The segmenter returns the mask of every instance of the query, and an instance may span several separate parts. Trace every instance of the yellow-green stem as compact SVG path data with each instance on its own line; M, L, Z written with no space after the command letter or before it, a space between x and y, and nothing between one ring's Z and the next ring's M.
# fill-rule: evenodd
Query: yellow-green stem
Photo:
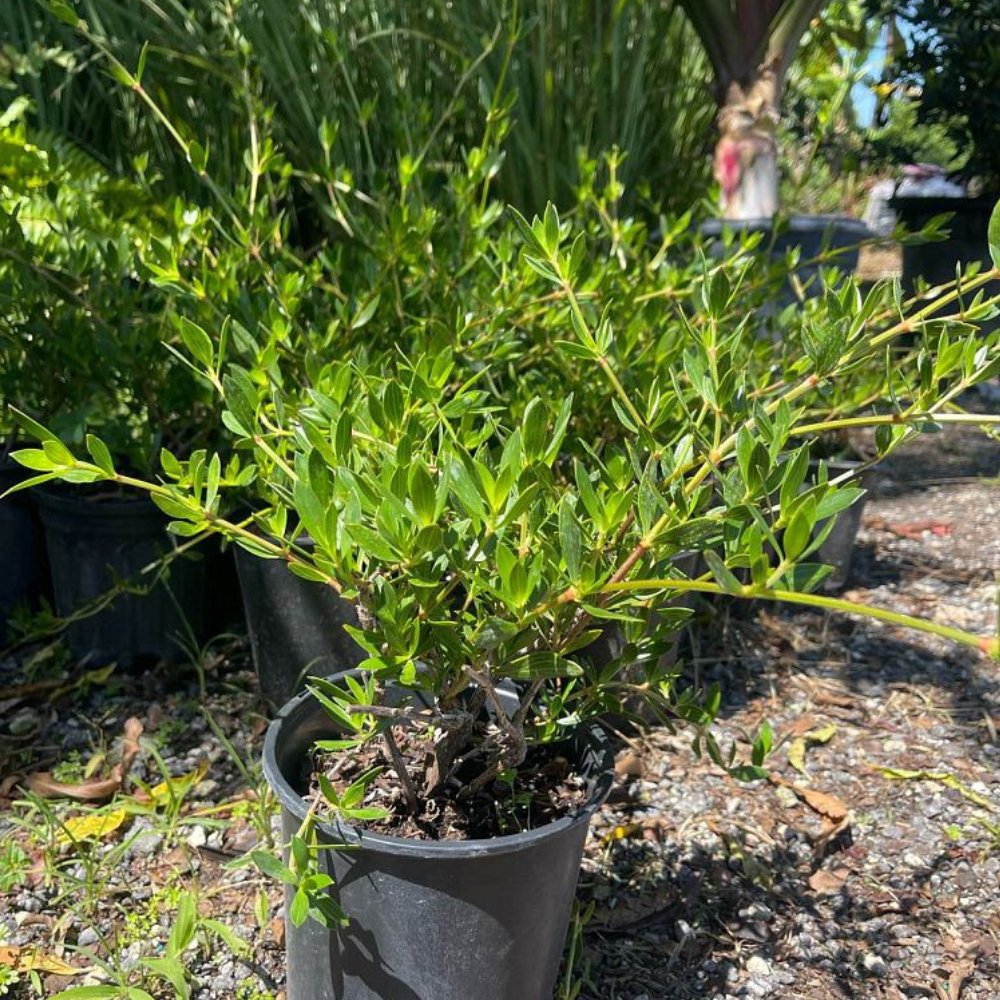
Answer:
M817 594L758 587L748 585L735 592L728 591L720 585L711 581L663 578L659 579L634 580L605 584L597 592L607 594L665 590L681 592L693 591L716 594L726 594L745 599L761 599L819 608L876 620L930 634L981 650L996 659L1000 659L1000 640L995 636L983 636L913 616L870 605L859 604L839 598Z

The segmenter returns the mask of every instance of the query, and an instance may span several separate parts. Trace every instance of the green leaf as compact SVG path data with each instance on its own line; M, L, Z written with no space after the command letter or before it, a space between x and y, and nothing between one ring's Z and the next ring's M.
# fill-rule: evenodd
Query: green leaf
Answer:
M544 256L546 252L545 248L537 238L531 226L520 212L516 209L509 206L508 211L523 239L527 250L532 253L538 256Z
M121 1000L123 993L119 986L112 984L105 985L72 987L51 996L49 1000Z
M574 501L572 494L566 493L561 499L559 507L559 535L562 552L570 579L574 582L579 579L581 567L583 542L581 530L573 511Z
M434 482L427 468L421 461L417 460L412 465L409 477L409 497L413 505L414 511L421 526L427 526L435 523L436 501L436 491Z
M64 23L72 27L76 27L79 22L79 17L68 2L64 0L48 0L46 6L51 13Z
M22 449L11 453L11 457L19 464L26 468L37 471L50 471L56 467L56 463L41 449Z
M110 476L114 476L115 472L113 461L108 448L100 439L91 434L86 434L86 446L89 453L98 467L104 472Z
M548 420L545 405L538 396L532 398L525 408L521 426L523 452L531 460L536 460L542 456L546 443L545 439Z
M525 263L534 271L542 277L555 284L560 284L560 278L552 268L542 259L526 254L524 258Z
M294 895L288 912L289 918L296 927L300 926L304 923L308 916L310 906L308 896L304 889L300 887Z
M323 545L327 544L326 531L326 509L311 486L305 480L299 479L295 484L293 491L294 506L307 532L318 544Z
M177 1000L190 1000L190 987L186 980L185 969L182 963L175 958L169 957L150 957L142 960L142 964L156 974L167 980L174 989Z
M271 853L263 850L253 850L250 855L251 860L261 872L268 876L288 884L295 885L298 881L289 868Z
M50 439L43 442L43 451L56 465L65 466L71 466L75 465L75 459L71 452L58 439Z
M374 315L380 302L380 295L376 293L361 307L351 321L351 329L356 331L367 325Z
M517 680L533 680L541 678L549 678L579 676L584 672L579 665L551 651L541 651L525 655L514 660L510 663L497 669L497 674Z
M250 950L248 942L235 933L229 926L213 918L205 918L201 921L203 927L219 937L228 949L238 956L248 955Z
M136 79L141 83L144 73L147 59L149 44L147 39L143 44L139 55L136 73Z
M181 338L185 346L194 358L200 362L206 370L212 370L214 363L214 350L212 341L209 335L199 326L186 317L180 317L177 322Z
M546 248L550 257L554 255L558 249L560 241L560 224L557 210L550 201L546 206L544 214L544 232Z
M341 807L342 801L335 788L327 776L327 775L321 772L317 772L316 777L322 794L327 799L328 803L336 808Z
M197 909L194 897L188 891L180 896L177 910L167 943L168 955L179 956L193 940L195 934L197 922Z
M160 461L161 467L166 475L172 478L177 479L181 477L183 473L181 465L177 458L167 448L162 448L160 454Z
M375 821L384 819L390 814L387 809L380 807L362 807L360 808L353 808L346 811L348 816L352 819L363 821Z
M993 266L1000 269L1000 201L997 202L991 214L988 227L988 239Z
M206 148L196 141L191 141L188 146L187 152L189 161L196 172L203 175L206 172L208 153Z
M252 437L256 423L256 413L258 401L258 394L248 374L242 369L236 366L230 366L230 373L223 377L223 390L226 403L238 426L237 433Z
M705 560L716 581L727 594L739 594L742 590L742 585L738 579L727 567L718 554L710 549L706 549L703 554Z
M11 405L10 410L16 421L30 436L41 442L49 440L58 441L58 437L51 431L25 413L19 410Z
M680 549L695 547L720 533L722 529L722 523L714 517L697 517L671 527L662 532L656 543Z
M792 516L783 536L783 546L786 559L795 560L808 546L811 538L815 514L815 501L810 497L808 501L798 508Z

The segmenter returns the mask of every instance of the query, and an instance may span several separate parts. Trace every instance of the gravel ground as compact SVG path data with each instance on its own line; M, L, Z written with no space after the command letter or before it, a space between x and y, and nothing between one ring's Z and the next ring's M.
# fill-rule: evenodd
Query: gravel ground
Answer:
M769 719L779 739L769 781L740 785L693 756L684 733L655 732L622 751L619 786L593 826L579 892L582 907L592 904L574 977L581 1000L909 998L1000 1000L1000 786L1000 712L997 667L974 653L888 626L762 605L747 615L717 604L708 623L687 639L687 669L701 681L719 680L727 695L718 729L723 742ZM201 916L221 920L247 945L242 955L206 929L201 946L185 953L197 1000L282 1000L284 988L280 891L254 871L230 863L267 835L273 815L255 769L264 725L244 647L237 641L209 660L205 698L191 669L108 678L59 693L59 683L78 683L84 672L60 661L57 647L0 662L0 967L11 964L12 948L49 963L39 971L46 997L67 986L106 981L103 959L125 974L145 957L163 954L181 893L196 892ZM984 633L995 627L1000 488L984 479L1000 470L1000 446L966 432L925 439L895 459L872 490L847 595ZM161 795L151 806L134 784L123 826L77 851L43 842L41 815L19 804L18 778L68 762L82 768L96 751L114 758L129 718L142 722L141 750L130 773L151 787L171 773L179 802L173 822ZM50 807L63 820L84 810L64 802ZM31 997L24 977L6 996ZM59 960L89 970L66 976Z
M704 680L718 680L727 694L719 729L724 742L769 720L782 743L771 758L772 780L740 785L692 756L684 734L652 733L620 756L621 788L594 825L580 895L596 904L584 934L584 1000L779 998L786 1000L928 997L938 1000L1000 999L1000 741L1000 690L997 665L936 638L866 621L764 606L748 616L715 606L711 623L691 637L691 659ZM971 479L1000 471L1000 446L965 432L925 438L893 458L871 491L848 588L842 596L985 633L996 628L996 575L1000 567L1000 488L988 480Z

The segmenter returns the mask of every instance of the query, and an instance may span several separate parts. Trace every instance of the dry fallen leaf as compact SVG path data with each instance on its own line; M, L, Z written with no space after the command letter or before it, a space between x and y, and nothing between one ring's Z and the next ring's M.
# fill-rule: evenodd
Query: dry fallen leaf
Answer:
M108 799L121 789L139 750L139 739L143 730L142 723L134 716L125 722L122 740L120 761L111 770L106 778L93 779L78 783L65 783L57 781L50 772L36 772L26 777L26 786L34 793L44 798L70 798L81 801L98 802Z
M793 740L789 747L787 755L789 764L802 774L807 774L805 760L807 749L811 746L828 743L838 731L835 724L831 723L824 726L811 729L803 733Z
M69 798L81 801L101 802L111 797L121 788L121 780L117 777L112 777L71 784L57 781L50 772L35 772L27 777L26 783L29 790L44 798Z
M128 818L128 812L124 809L117 809L107 812L95 812L69 818L63 822L63 829L59 832L58 839L61 843L69 843L86 839L103 839L120 828Z
M837 796L817 790L799 783L790 782L778 775L772 773L769 778L773 784L788 788L802 801L817 813L837 823L842 821L849 816L848 807Z
M964 985L973 972L975 966L973 961L967 960L943 963L941 971L948 973L948 985L936 984L936 990L940 1000L961 1000L961 996Z
M626 748L617 755L615 762L615 772L618 777L632 779L644 777L646 772L646 762L644 756L630 748Z
M995 812L998 808L991 800L969 788L951 773L938 771L912 770L880 766L875 768L884 776L893 780L908 780L936 782L954 790L968 800L988 811Z
M80 968L70 965L57 957L46 953L34 948L22 948L10 945L0 945L0 966L5 966L17 972L28 972L32 971L71 976L81 975L89 970L86 968Z
M819 869L810 876L808 883L813 891L822 894L838 893L845 884L850 873L848 869L839 869L832 871Z

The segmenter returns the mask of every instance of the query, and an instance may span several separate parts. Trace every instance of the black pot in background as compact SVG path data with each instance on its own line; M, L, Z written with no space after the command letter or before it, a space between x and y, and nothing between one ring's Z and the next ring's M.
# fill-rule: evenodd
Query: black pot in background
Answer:
M37 612L43 598L51 601L51 592L49 566L42 525L34 499L34 489L14 494L0 501L0 632L0 647L7 641L7 621L15 608L23 607ZM32 475L28 470L8 459L2 459L0 463L0 495Z
M822 581L822 589L826 591L841 590L849 580L851 564L857 535L860 528L867 496L867 492L852 505L838 515L835 525L815 556L813 560L832 566L834 571ZM861 463L844 459L825 460L829 479L834 479L846 473L854 473ZM866 470L850 483L866 490L870 489L873 477L871 470ZM815 460L810 463L814 474L820 464Z
M113 587L117 579L146 587L156 574L140 572L170 550L174 542L165 529L168 519L146 498L99 497L40 488L36 497L45 532L51 569L56 613L64 618L85 607ZM95 663L118 662L122 667L155 660L183 661L187 655L176 639L186 634L185 622L198 639L204 638L205 560L198 552L173 559L167 577L146 594L120 594L105 608L70 624L65 632L70 651Z
M321 851L321 867L336 880L331 890L349 919L349 926L329 929L310 921L297 928L286 920L287 1000L551 1000L568 926L585 838L591 817L609 792L613 777L613 750L604 732L595 725L580 728L565 750L592 785L587 804L576 814L529 832L476 841L427 842L367 833L342 824L319 824L318 842L350 845L350 849ZM264 774L282 804L283 835L286 840L298 831L309 807L301 796L304 765L314 742L337 734L327 715L312 696L304 693L285 706L269 727L264 748Z
M235 631L241 633L245 630L245 616L242 602L233 546L222 542L222 538L207 538L204 544L206 565L205 633L209 637Z
M986 267L991 266L988 237L988 223L996 199L991 197L963 198L902 196L893 198L890 203L899 220L910 231L921 230L933 217L952 212L954 217L945 225L951 235L945 240L903 246L903 279L905 287L912 288L916 278L923 277L931 286L954 281L956 265L964 266L980 260Z
M294 576L283 561L261 558L237 546L235 550L236 563L251 648L263 698L274 707L282 705L303 687L306 678L311 674L326 676L336 671L357 666L367 655L343 629L344 624L358 625L353 607L325 585Z
M822 253L833 250L841 251L823 266L833 266L850 275L857 269L860 244L872 234L861 221L849 217L829 215L795 215L785 220L779 232L774 234L774 220L767 218L744 220L710 219L700 224L699 231L704 237L719 238L725 229L737 233L763 233L763 238L757 252L766 253L770 261L780 261L789 250L796 247L800 248L800 261L795 273L806 297L815 297L820 293L819 263L810 263ZM781 307L798 300L798 295L790 283L786 283L785 289L776 304Z

